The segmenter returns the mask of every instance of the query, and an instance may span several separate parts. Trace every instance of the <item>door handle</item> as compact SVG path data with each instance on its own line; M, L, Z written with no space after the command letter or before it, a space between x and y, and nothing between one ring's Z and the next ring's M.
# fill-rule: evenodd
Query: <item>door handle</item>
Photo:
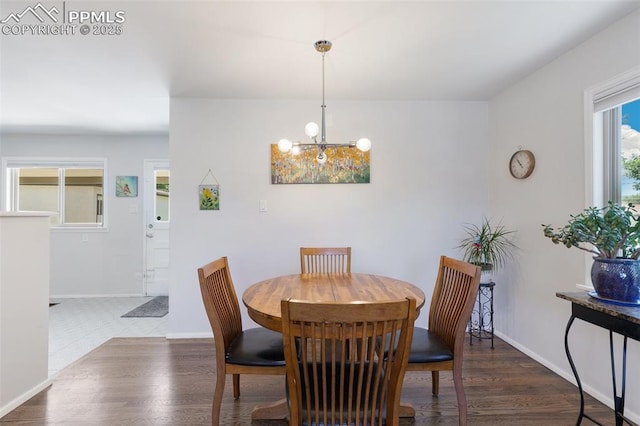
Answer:
M150 232L147 232L146 235L147 238L154 238L154 234Z

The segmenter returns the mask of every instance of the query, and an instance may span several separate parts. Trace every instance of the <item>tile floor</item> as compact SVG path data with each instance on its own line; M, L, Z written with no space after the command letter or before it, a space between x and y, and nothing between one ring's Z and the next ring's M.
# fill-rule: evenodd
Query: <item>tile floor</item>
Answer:
M161 318L121 318L122 315L153 298L151 297L100 297L98 298L69 298L51 299L51 303L59 303L49 308L49 378L53 377L61 370L113 337L149 337L166 336L168 314Z

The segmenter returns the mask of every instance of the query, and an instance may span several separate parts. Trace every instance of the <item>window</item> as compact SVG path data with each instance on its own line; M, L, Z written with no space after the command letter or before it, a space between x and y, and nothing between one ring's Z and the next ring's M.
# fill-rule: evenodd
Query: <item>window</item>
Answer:
M6 172L6 208L10 211L32 211L45 212L51 214L51 224L55 227L104 227L104 192L105 160L85 160L69 161L14 159L7 159L4 165Z
M640 69L631 71L586 92L586 112L587 162L591 161L591 167L587 166L587 175L592 174L591 182L587 182L587 205L604 205L609 202L640 204Z
M169 222L170 218L169 214L170 180L169 170L155 170L154 174L156 193L154 207L154 216L158 222Z
M622 169L620 189L620 200L624 203L632 203L640 206L640 98L632 102L624 104L620 107L621 121L620 121Z
M640 190L636 190L625 171L623 159L623 155L630 156L634 151L629 148L630 134L626 135L623 142L623 133L628 130L626 126L637 132L637 109L640 98L640 67L636 67L609 80L587 89L584 94L585 192L585 206L605 206L609 200L622 203L640 195ZM590 270L592 262L585 260L584 283L590 283ZM591 254L585 253L585 259L591 260ZM592 290L591 285L584 285L583 289ZM636 146L640 149L640 143L635 139Z
M607 172L604 178L604 199L613 201L617 203L640 205L640 98L602 112L603 150L605 154L604 159L606 163L604 168Z

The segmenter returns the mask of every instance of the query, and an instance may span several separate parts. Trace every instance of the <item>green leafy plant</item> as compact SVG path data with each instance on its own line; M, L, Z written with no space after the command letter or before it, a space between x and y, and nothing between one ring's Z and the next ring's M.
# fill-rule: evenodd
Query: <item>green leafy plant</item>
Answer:
M458 248L463 249L463 259L467 262L481 266L484 269L499 268L505 265L507 260L513 256L513 252L517 247L511 239L512 235L515 231L509 230L501 224L496 225L492 225L486 217L481 220L480 225L472 224L468 224L464 225L466 236L462 239Z
M577 215L570 215L570 219L564 227L555 229L548 225L542 225L544 234L556 244L562 244L568 248L574 247L594 254L598 257L614 259L618 257L636 259L640 258L640 222L638 222L637 213L633 204L621 205L609 201L607 206L600 208L590 206Z

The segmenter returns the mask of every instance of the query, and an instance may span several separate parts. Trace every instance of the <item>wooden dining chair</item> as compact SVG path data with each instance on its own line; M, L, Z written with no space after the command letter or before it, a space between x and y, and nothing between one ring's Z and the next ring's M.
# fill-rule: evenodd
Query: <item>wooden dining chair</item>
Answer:
M381 425L394 426L399 424L400 397L416 313L416 302L414 298L387 302L320 303L285 300L281 303L283 334L287 372L287 391L290 402L290 425ZM390 348L396 348L392 356L387 356Z
M439 389L439 371L451 370L453 374L453 380L457 398L459 415L459 425L467 425L467 405L462 381L463 351L466 329L478 291L481 271L480 267L458 260L441 256L438 273L430 305L428 321L428 329L415 326L408 364L407 371L432 371L432 395L438 395Z
M314 247L300 247L301 273L305 274L318 273L351 273L351 247L338 247L334 248Z
M203 301L208 318L213 331L216 356L216 382L212 407L212 425L218 425L223 394L227 374L231 374L233 379L233 394L235 399L240 396L239 379L241 374L274 375L284 375L286 371L284 358L282 334L260 327L243 330L241 314L238 301L230 273L227 258L223 257L198 268L198 274Z

